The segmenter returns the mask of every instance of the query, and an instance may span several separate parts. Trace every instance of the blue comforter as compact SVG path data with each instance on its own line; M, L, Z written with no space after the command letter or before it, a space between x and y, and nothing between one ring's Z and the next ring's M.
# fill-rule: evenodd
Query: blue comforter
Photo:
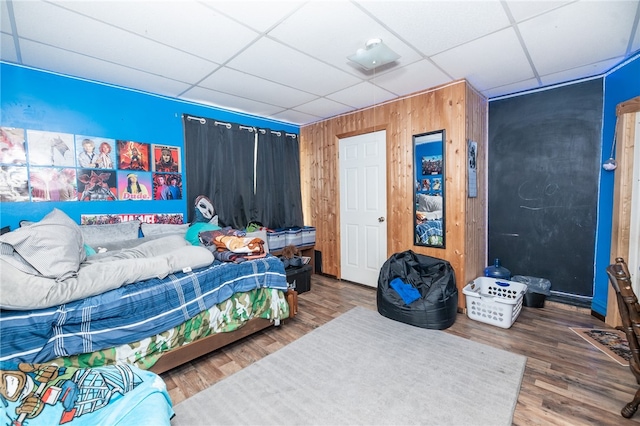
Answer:
M234 293L264 287L287 290L286 276L282 262L276 257L268 256L237 264L217 261L210 266L185 273L179 272L162 279L152 279L124 286L96 296L46 309L27 311L0 310L0 328L2 335L0 342L0 361L43 363L59 357L91 352L132 342L163 332L182 323L204 310L227 299Z

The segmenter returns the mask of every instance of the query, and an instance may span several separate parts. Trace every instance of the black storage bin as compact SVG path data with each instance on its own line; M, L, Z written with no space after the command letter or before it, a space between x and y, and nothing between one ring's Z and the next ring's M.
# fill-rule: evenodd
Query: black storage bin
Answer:
M523 304L525 307L542 308L544 307L546 296L545 294L530 292L526 292L524 295Z
M457 313L458 295L454 271L449 262L444 260L414 253L412 250L394 254L383 264L379 276L377 292L377 307L380 314L388 318L401 322L424 328L435 329L444 329L450 327L455 321ZM394 278L398 278L418 291L419 298L407 304L401 295L390 285Z
M525 293L523 303L525 307L544 308L545 298L551 294L550 290L551 286L550 281L544 278L533 277L529 276L516 275L512 277L512 281L523 283L527 285L527 292Z
M309 264L298 267L292 267L285 269L287 282L289 283L289 287L293 287L299 294L309 291L311 286L311 274L312 268Z

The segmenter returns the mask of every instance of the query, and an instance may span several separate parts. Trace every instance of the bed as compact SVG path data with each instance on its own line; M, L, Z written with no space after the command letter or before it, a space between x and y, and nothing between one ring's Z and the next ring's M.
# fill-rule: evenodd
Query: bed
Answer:
M153 232L149 226L143 238L138 238L140 229L145 230L145 226L135 221L111 225L80 226L59 210L55 209L43 219L0 237L0 331L0 362L39 364L51 363L70 368L89 368L128 364L144 370L160 373L291 317L297 308L288 289L284 267L279 259L270 255L237 263L216 261L208 249L191 245L184 238L184 225L171 227L171 232ZM100 240L98 234L109 236L109 241Z

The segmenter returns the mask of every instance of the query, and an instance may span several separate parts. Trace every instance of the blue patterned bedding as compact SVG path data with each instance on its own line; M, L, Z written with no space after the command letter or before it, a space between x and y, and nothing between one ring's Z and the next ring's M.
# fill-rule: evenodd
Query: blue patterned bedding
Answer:
M424 244L434 244L438 241L442 242L443 231L442 230L442 220L426 220L416 226L417 242Z
M217 261L210 266L185 273L174 273L163 279L152 279L124 286L99 295L51 308L28 311L0 310L0 328L2 335L0 342L0 361L43 363L55 358L96 351L136 341L160 333L178 325L236 293L263 287L273 288L286 291L287 285L283 263L276 257L268 256L237 264Z
M0 375L3 384L0 388L0 403L3 407L0 425L23 426L54 425L63 424L71 426L118 425L139 425L170 426L170 419L174 414L171 401L163 380L155 374L127 365L87 368L62 367L44 364L39 365L4 363L0 362Z

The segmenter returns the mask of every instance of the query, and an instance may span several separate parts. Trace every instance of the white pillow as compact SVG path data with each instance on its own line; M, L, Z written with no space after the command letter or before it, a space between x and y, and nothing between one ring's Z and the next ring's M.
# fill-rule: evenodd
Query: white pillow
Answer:
M189 224L155 224L141 223L141 229L144 237L155 235L162 235L181 234L184 236L189 227Z
M53 278L59 281L76 276L80 265L86 258L82 235L78 225L62 211L55 208L40 221L0 236L1 249L0 254L1 258L24 272L49 278Z
M424 194L418 194L418 211L425 212L431 212L438 211L443 209L442 196L436 196Z
M137 239L139 236L139 230L141 222L138 220L134 220L115 224L93 225L85 225L79 226L81 232L84 239L84 243L94 248L98 247L102 244L106 244L133 239Z

